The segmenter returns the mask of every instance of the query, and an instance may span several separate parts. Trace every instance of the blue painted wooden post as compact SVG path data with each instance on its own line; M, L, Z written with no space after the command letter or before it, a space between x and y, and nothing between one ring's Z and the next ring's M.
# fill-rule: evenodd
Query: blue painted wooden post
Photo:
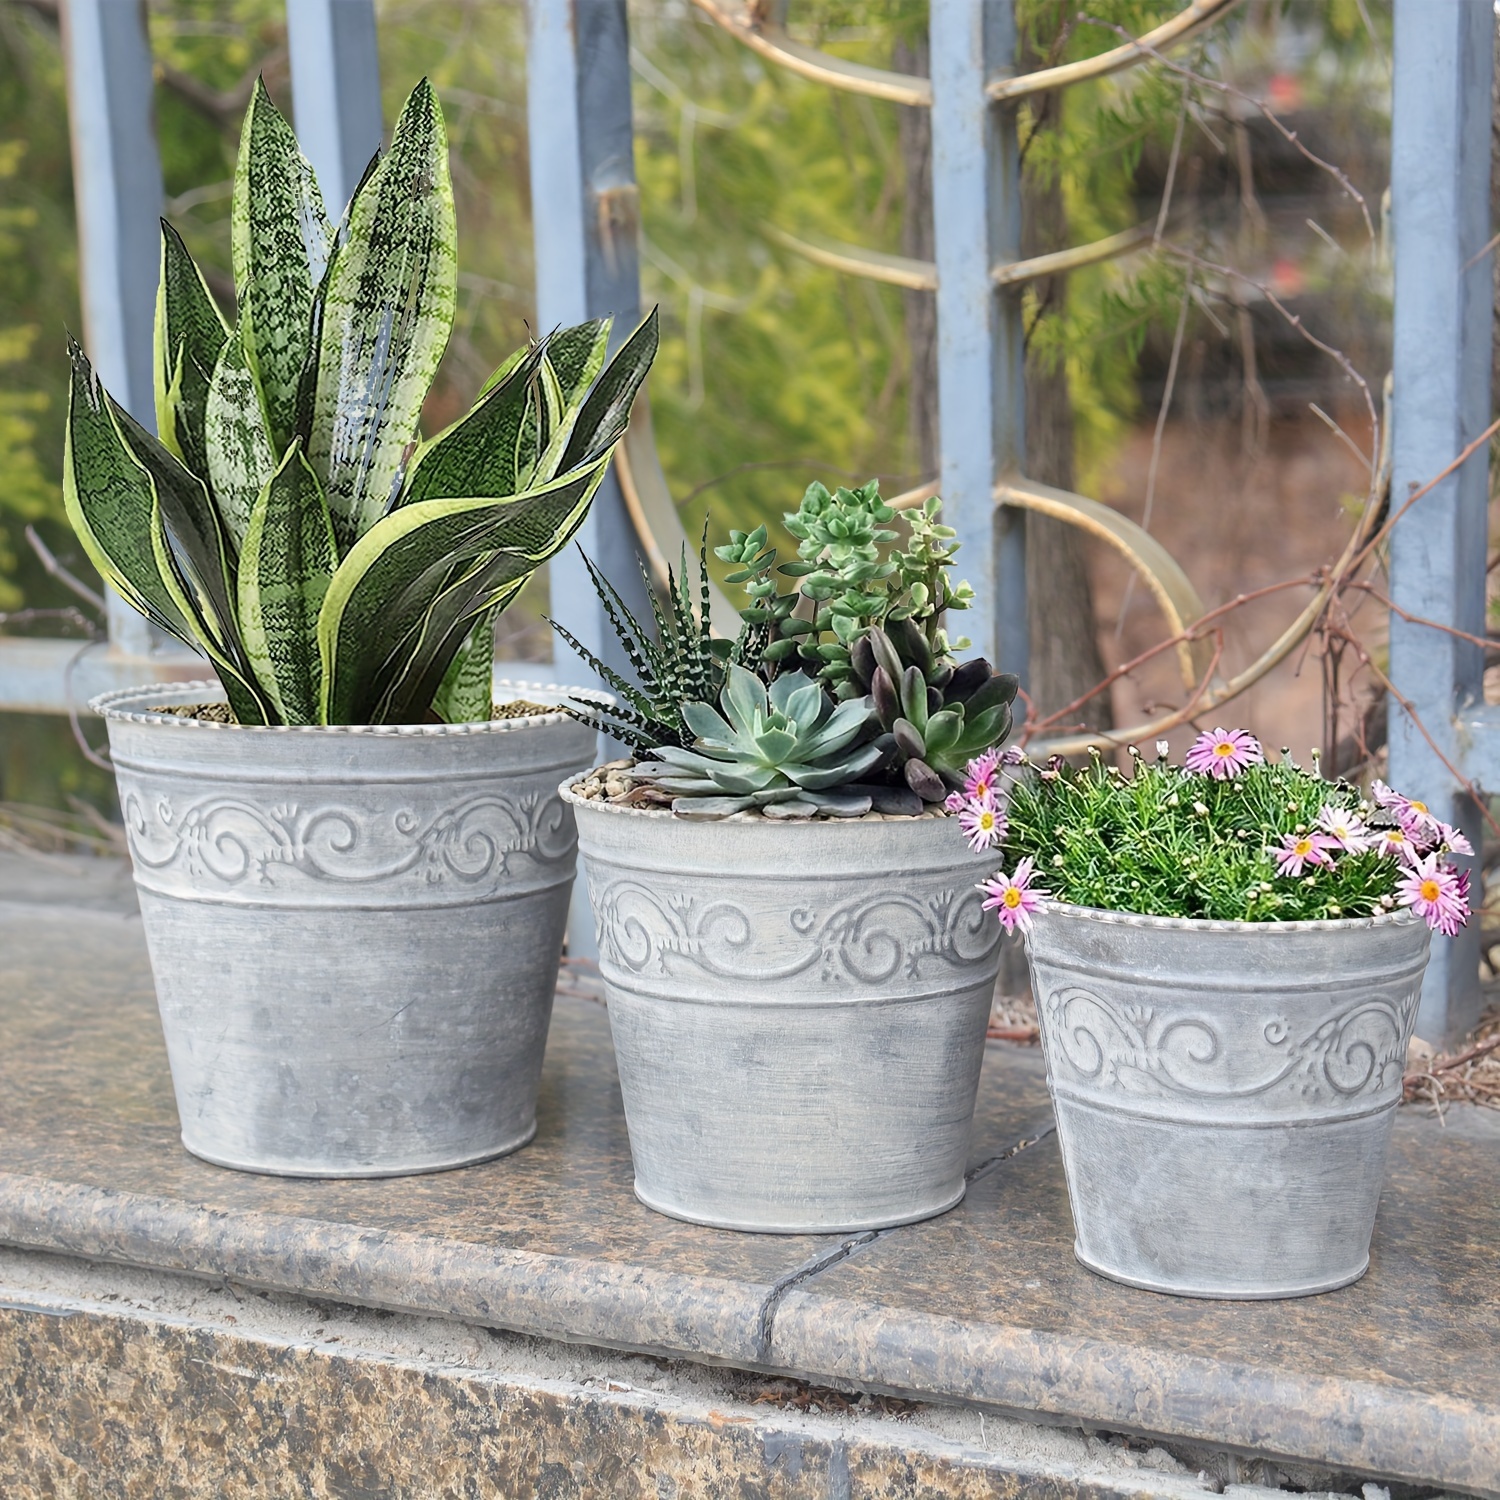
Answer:
M974 649L1027 682L1029 660L1024 514L995 507L993 489L999 475L1024 465L1024 353L1020 288L997 290L991 278L992 266L1020 258L1021 200L1015 105L993 105L984 94L990 76L1014 70L1016 38L1013 0L931 0L932 164L937 295L939 410L945 519L958 530L963 544L960 572L976 589L975 606L954 624L973 639Z
M381 145L383 133L375 14L372 0L287 0L286 11L295 127L301 147L316 172L328 213L337 220L370 160Z
M1392 174L1395 292L1392 506L1445 467L1490 421L1491 269L1488 258L1477 259L1490 234L1492 48L1495 17L1491 0L1396 0ZM1460 471L1418 502L1394 530L1391 549L1393 597L1402 610L1481 636L1485 633L1485 566L1487 542L1487 453L1481 449ZM1456 715L1482 695L1483 655L1476 645L1391 616L1390 677L1450 762L1463 758ZM1478 1019L1478 917L1458 939L1435 938L1417 1033L1435 1044L1457 1039ZM1478 811L1405 711L1393 701L1389 718L1391 783L1479 841Z
M616 344L633 329L640 316L637 237L639 217L634 165L626 0L529 0L527 87L538 332L612 313ZM573 545L550 564L551 613L603 661L630 677L628 662L605 621L579 553L581 547L637 611L650 611L639 568L639 547L615 475L610 470ZM553 643L559 681L595 685L595 676L558 638Z
M158 271L163 184L153 118L153 68L143 6L122 0L71 0L61 8L79 240L84 343L104 385L139 422L155 431L152 359L155 298ZM145 657L164 637L111 591L108 597L110 642L115 653Z

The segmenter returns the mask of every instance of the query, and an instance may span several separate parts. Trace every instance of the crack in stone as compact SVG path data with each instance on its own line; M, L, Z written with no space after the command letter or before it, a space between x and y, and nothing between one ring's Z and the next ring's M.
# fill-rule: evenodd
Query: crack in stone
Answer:
M756 1359L763 1364L769 1360L775 1320L781 1305L788 1293L867 1247L895 1233L919 1226L910 1224L868 1231L849 1237L836 1246L810 1259L774 1283L760 1305L756 1331ZM1000 1153L983 1161L965 1174L966 1188L1055 1132L1055 1123L1049 1123L1015 1142Z

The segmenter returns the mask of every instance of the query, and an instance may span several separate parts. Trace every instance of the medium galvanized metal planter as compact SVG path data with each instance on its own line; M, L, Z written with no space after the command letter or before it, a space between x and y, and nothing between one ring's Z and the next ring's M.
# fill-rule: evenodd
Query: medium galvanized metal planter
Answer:
M537 1090L575 864L574 817L554 793L559 774L588 765L595 751L595 734L561 713L468 725L284 728L221 725L149 712L150 707L221 699L216 687L200 683L110 692L92 704L106 720L185 1145L203 1159L240 1170L303 1176L385 1176L455 1167L515 1150L534 1134Z
M971 855L948 819L781 823L753 816L705 823L579 799L564 786L563 795L576 811L640 1200L667 1215L724 1228L789 1233L859 1230L915 1221L946 1211L961 1199L985 1035L1000 952L1000 931L975 885L998 865L994 855Z
M1364 1274L1430 941L1427 926L1408 912L1361 920L1278 923L1211 922L1149 917L1049 903L1035 915L1027 949L1076 1232L1075 1253L1084 1265L1112 1279L1162 1292L1213 1298L1278 1298L1318 1293L1348 1284Z

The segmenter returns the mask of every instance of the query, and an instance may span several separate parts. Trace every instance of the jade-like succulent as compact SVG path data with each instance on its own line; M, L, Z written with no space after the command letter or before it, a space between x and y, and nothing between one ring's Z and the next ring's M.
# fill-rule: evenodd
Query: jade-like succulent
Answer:
M751 532L731 531L729 544L716 549L716 556L735 567L725 582L743 585L752 602L741 612L770 677L780 670L801 670L815 676L839 699L863 696L867 691L850 668L851 654L858 637L870 627L911 620L923 633L932 653L941 660L969 644L964 639L950 643L941 624L947 611L967 609L973 596L968 584L950 582L949 575L958 546L954 530L938 522L941 503L936 497L899 517L907 532L905 548L899 547L901 532L890 527L899 514L880 499L877 480L854 489L840 488L831 493L819 482L809 486L797 511L785 514L785 526L798 540L798 560L779 564L764 524ZM775 574L799 580L794 593L780 593Z
M721 817L759 805L773 816L807 816L819 811L853 817L870 810L869 796L836 792L879 768L894 748L887 738L870 742L874 727L869 699L853 699L836 704L814 680L799 672L781 674L768 688L753 672L731 663L720 698L722 713L707 702L695 701L682 704L682 719L697 737L691 750L664 743L653 751L656 760L636 767L631 774L675 795L673 811L686 816Z
M1005 740L1011 729L1011 706L1019 686L1015 675L994 673L983 657L960 664L933 652L923 631L909 619L891 621L887 629L871 628L855 642L850 658L851 672L870 696L881 727L895 739L896 761L907 785L926 802L939 802L961 784L967 761Z
M539 566L565 546L585 518L658 344L653 313L607 363L608 321L554 331L502 364L465 417L425 442L417 425L455 316L455 219L445 131L436 93L424 79L402 109L389 150L371 163L339 225L330 222L312 170L262 85L254 89L242 136L230 216L237 319L227 321L179 236L164 222L155 350L157 437L110 398L75 344L66 436L63 501L88 557L128 604L211 660L238 723L308 725L458 721L490 717L493 621Z

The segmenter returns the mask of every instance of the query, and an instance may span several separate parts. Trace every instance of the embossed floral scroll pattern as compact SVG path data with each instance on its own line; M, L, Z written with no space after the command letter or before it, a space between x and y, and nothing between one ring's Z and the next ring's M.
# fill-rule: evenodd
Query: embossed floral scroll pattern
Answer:
M228 886L275 887L297 878L340 885L395 883L426 886L452 882L468 889L515 874L512 862L520 855L547 867L570 858L574 844L572 821L559 799L547 789L533 789L506 796L481 792L438 810L362 810L348 805L287 802L265 808L240 797L217 795L191 802L179 811L169 796L127 792L122 809L133 859L139 872L171 872Z
M1279 1012L1251 1021L1234 1021L1232 1039L1226 1023L1176 1008L1113 1002L1075 984L1045 989L1043 1003L1053 1044L1052 1069L1062 1080L1139 1097L1180 1097L1206 1101L1278 1096L1288 1102L1318 1103L1394 1094L1399 1089L1420 981L1404 991L1363 995L1319 1021L1294 1022Z
M916 979L931 967L970 965L990 955L1000 940L999 929L984 916L978 891L946 888L920 895L900 893L864 894L828 905L802 904L788 910L756 911L726 897L704 897L685 890L664 894L627 875L610 881L596 898L603 963L638 973L672 974L685 967L710 975L766 982L806 976L829 982L845 978L864 984L879 984L902 974Z

